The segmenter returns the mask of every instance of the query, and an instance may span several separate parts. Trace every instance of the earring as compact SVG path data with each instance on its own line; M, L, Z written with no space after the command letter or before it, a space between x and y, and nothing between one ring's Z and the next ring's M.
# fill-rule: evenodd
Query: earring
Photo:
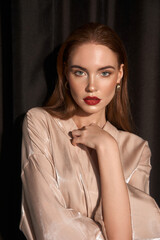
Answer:
M67 80L65 83L65 87L68 91L69 89L69 85Z
M119 83L116 85L116 89L119 90L120 90L121 87Z

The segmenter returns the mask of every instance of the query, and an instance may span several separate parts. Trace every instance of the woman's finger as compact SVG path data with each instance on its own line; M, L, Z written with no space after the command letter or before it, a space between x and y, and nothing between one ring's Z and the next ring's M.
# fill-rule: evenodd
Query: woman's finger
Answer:
M82 138L80 137L74 137L72 140L72 144L75 146L77 146L78 143L82 143Z
M73 146L74 146L78 145L76 143L76 137L72 139L71 142Z
M84 126L85 127L79 128L81 129L74 130L70 133L72 133L72 137L79 136L83 135L81 134L84 133L84 131L88 128Z
M74 130L71 132L72 134L73 139L75 137L81 136L82 132L81 130Z

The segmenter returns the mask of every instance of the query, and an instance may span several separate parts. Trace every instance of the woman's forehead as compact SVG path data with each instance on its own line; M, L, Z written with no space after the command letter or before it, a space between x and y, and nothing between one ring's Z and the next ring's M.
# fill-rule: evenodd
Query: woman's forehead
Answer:
M103 45L92 43L85 43L85 44L78 46L71 52L68 64L70 65L74 64L75 65L92 66L91 65L95 66L110 65L114 65L114 66L118 65L118 63L117 54L114 52L109 48Z

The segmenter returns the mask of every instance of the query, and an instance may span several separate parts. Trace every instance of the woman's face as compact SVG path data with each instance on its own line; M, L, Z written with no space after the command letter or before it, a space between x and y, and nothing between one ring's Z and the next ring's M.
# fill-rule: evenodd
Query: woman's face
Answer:
M103 45L99 45L92 43L87 43L75 48L71 54L68 64L66 72L66 76L69 84L71 94L74 100L79 107L78 113L85 115L105 112L106 107L112 99L115 93L116 85L120 82L123 75L123 65L119 66L117 56L112 50L107 47Z

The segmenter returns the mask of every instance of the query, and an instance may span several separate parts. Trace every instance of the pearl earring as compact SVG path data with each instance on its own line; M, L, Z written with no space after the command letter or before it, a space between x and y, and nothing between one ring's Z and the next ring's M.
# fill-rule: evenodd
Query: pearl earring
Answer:
M116 85L116 89L119 90L120 90L121 87L119 83Z

